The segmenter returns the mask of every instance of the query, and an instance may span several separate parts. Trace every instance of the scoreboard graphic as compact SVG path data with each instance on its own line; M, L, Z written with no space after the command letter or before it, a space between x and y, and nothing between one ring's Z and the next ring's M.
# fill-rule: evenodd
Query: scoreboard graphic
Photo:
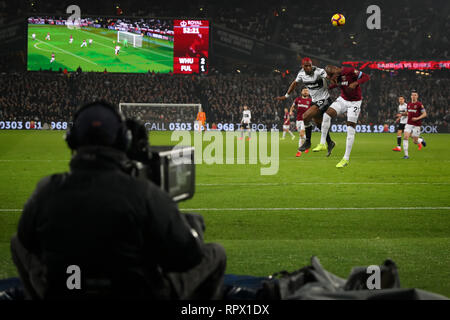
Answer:
M28 17L27 67L28 71L49 70L55 71L65 69L69 72L73 72L80 68L85 72L101 72L146 73L150 72L183 74L208 73L209 45L209 32L210 24L208 20L180 19L167 19L149 18L145 19L127 18L86 17L81 19L76 28L65 19L53 17ZM89 45L82 45L83 39L89 39Z
M174 41L173 72L176 73L186 74L195 73L208 73L208 60L209 38L209 21L203 20L174 20Z

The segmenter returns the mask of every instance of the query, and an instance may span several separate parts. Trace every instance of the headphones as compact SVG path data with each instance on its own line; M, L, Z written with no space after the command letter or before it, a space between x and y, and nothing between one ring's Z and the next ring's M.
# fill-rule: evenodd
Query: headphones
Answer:
M127 127L125 117L122 112L118 108L107 102L100 100L84 105L76 111L74 115L72 128L69 128L66 132L65 136L65 140L70 149L75 150L80 146L80 142L77 137L77 132L76 123L77 119L82 112L87 109L94 106L101 106L105 107L109 109L116 115L120 122L120 126L117 133L116 139L112 145L112 146L125 152L130 148L132 139L132 135L131 131Z

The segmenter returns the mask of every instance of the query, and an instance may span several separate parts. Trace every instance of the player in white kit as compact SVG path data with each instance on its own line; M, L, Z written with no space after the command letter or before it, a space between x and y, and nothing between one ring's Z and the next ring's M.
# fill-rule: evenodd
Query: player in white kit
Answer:
M397 147L393 148L392 151L396 151L400 152L402 150L401 147L401 142L402 144L401 138L408 120L408 116L401 115L407 112L407 103L406 105L404 96L399 96L398 100L399 102L398 111L396 115L396 123L398 123L397 128Z
M84 39L80 47L84 47L82 46L87 47L87 44L85 39Z
M47 33L47 37L46 35L45 40L49 40L50 42L50 33Z
M52 53L50 63L53 63L55 60L55 55L56 54Z
M115 55L118 55L120 51L120 47L121 46L117 45L115 47Z
M32 35L32 39L35 40L36 40L36 35L34 32Z
M251 111L247 108L249 107L245 105L244 107L242 120L241 121L241 137L238 139L242 140L243 138L244 130L247 130L249 134L249 136L246 140L250 140L251 136L250 123L251 125Z
M313 66L310 58L306 57L302 59L302 68L299 72L295 80L291 84L285 96L276 97L276 100L282 101L288 98L295 89L298 84L302 85L309 89L309 91L312 101L310 108L303 114L303 119L305 124L310 122L313 118L317 126L321 129L322 117L323 115L331 104L331 99L328 90L327 74L324 69ZM305 151L311 147L311 142L312 126L305 128L306 134L306 141L302 145L299 150L301 152ZM333 148L334 148L335 144L331 139L327 132L328 155L330 155Z

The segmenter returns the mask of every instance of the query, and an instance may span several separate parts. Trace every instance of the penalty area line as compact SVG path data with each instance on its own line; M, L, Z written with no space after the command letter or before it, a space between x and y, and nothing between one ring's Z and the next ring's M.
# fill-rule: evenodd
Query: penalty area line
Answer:
M38 39L35 40L40 42L38 43L43 43L55 49L60 50L60 51L73 56L89 63L96 65L98 65L98 64L90 60L89 60L77 55L63 49L49 43L42 41ZM30 36L29 38L31 38Z
M327 207L323 207L321 208L184 208L179 210L184 211L323 211L342 210L346 211L355 210L450 210L450 207L371 207L349 208Z
M450 210L450 207L365 207L349 208L327 207L323 207L319 208L183 208L179 211L337 211L341 210L345 211L366 210ZM0 212L19 212L23 211L23 209L0 209Z
M448 182L288 182L286 183L235 183L209 184L199 183L195 186L204 186L208 187L213 186L221 186L225 187L232 186L274 186L297 185L448 185Z

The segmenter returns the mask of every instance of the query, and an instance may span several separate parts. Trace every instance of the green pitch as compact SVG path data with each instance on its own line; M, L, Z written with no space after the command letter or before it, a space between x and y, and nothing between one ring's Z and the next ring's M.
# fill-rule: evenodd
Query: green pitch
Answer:
M261 165L198 165L195 198L180 204L182 210L201 212L206 222L206 240L222 243L228 254L227 273L265 275L285 269L291 271L307 265L312 255L317 255L324 267L342 277L348 277L352 266L366 266L381 263L389 257L398 264L402 286L419 288L450 296L450 168L449 134L426 135L427 147L420 151L410 142L410 160L402 160L403 153L390 151L396 142L395 134L357 134L349 166L343 169L335 169L345 150L345 134L331 134L338 144L331 157L326 158L324 153L309 153L295 158L297 140L280 140L280 165L278 173L272 176L260 176ZM17 275L10 258L9 240L16 230L22 207L40 178L46 175L67 170L70 153L62 139L63 132L26 132L2 131L0 135L2 150L0 154L0 268L0 279ZM170 144L170 132L151 133L152 144ZM313 145L319 141L319 134L313 133Z
M75 71L79 66L84 71L103 72L106 68L107 72L124 72L131 73L152 71L166 73L173 71L173 42L143 36L143 48L133 48L132 42L128 41L128 47L124 46L123 42L119 43L120 53L116 56L114 49L117 43L117 31L100 28L69 29L65 26L33 25L28 25L28 70L31 71L51 69L55 71L66 68L70 71ZM55 53L55 61L50 64L51 54ZM44 40L48 32L50 32L51 40ZM81 47L84 38L88 46ZM73 36L73 43L69 43L70 34ZM36 40L32 39L32 33L36 33ZM89 46L89 39L93 40L93 44Z

